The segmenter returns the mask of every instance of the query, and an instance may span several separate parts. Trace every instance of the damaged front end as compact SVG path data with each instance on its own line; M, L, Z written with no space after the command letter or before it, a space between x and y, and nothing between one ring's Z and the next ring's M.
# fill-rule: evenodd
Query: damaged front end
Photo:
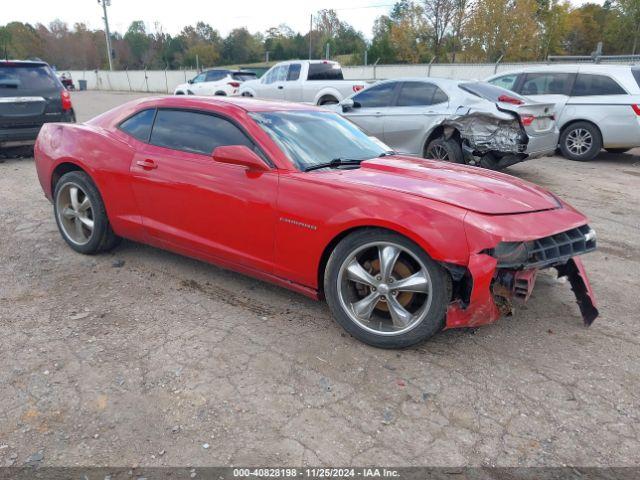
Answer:
M595 298L581 261L577 256L597 249L595 233L587 224L552 235L522 242L499 242L496 246L471 255L466 272L454 275L454 300L447 311L446 328L474 327L494 322L502 316L512 315L516 303L525 303L531 296L539 269L556 268L559 277L566 277L574 293L585 325L590 326L598 315Z
M443 123L445 137L450 137L455 131L459 132L465 162L471 165L476 165L491 169L501 169L520 162L527 158L526 152L529 139L522 126L517 115L512 112L504 110L487 110L476 107L458 107L454 115L446 119Z

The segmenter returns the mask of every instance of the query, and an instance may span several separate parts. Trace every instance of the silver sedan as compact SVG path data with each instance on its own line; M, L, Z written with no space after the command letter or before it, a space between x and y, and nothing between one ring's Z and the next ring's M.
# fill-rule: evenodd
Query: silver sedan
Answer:
M527 159L543 156L553 153L557 145L559 133L554 118L553 104L536 102L504 89L483 82L430 78L409 78L383 81L353 95L334 107L339 112L370 135L376 137L395 151L436 159L481 166L493 169L500 169Z

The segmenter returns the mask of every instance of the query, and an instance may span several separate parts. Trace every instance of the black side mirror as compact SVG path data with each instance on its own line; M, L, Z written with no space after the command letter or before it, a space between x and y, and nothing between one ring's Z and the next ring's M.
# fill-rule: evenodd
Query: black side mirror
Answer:
M355 104L354 100L350 98L344 99L341 103L342 112L344 113L354 108Z
M194 80L193 79L189 79L188 82L188 84L193 84L194 82Z

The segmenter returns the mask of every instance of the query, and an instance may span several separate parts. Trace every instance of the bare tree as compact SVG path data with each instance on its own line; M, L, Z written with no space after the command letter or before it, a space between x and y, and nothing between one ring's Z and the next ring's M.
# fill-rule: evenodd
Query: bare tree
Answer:
M452 62L455 63L458 46L461 43L462 31L466 21L470 0L454 0L455 9L454 11L452 23Z
M445 36L448 32L455 17L457 0L423 0L423 8L425 18L432 30L433 46L434 57L439 58L442 43Z

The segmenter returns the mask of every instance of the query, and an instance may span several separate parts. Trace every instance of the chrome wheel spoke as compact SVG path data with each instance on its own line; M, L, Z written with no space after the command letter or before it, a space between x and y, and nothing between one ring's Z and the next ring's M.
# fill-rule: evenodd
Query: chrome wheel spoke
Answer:
M367 272L359 263L355 257L349 264L347 268L347 278L351 281L370 286L375 286L375 281L374 277Z
M62 214L65 218L70 219L72 219L76 217L76 212L71 208L67 207L63 209Z
M421 293L428 293L429 287L428 280L423 270L421 270L408 277L399 280L395 282L392 286L394 290Z
M80 204L78 196L79 189L76 187L70 187L69 192L70 199L73 210L78 211L79 209Z
M85 196L84 200L79 204L79 206L78 210L80 211L84 211L88 210L91 206L91 204L88 196Z
M383 282L385 282L390 278L393 271L398 258L400 254L400 249L390 245L387 245L378 249L380 268L380 275Z
M77 217L74 220L76 237L81 238L85 238L85 235L83 230L81 218Z
M398 328L405 328L410 324L413 317L397 300L394 296L387 296L387 304L389 308L389 312L391 316L394 326Z
M94 227L94 221L88 217L80 216L78 218L82 224L84 224L88 229L92 231Z
M361 300L352 304L353 310L357 316L363 319L368 320L371 316L376 306L379 301L380 297L376 292L371 292L370 294Z

